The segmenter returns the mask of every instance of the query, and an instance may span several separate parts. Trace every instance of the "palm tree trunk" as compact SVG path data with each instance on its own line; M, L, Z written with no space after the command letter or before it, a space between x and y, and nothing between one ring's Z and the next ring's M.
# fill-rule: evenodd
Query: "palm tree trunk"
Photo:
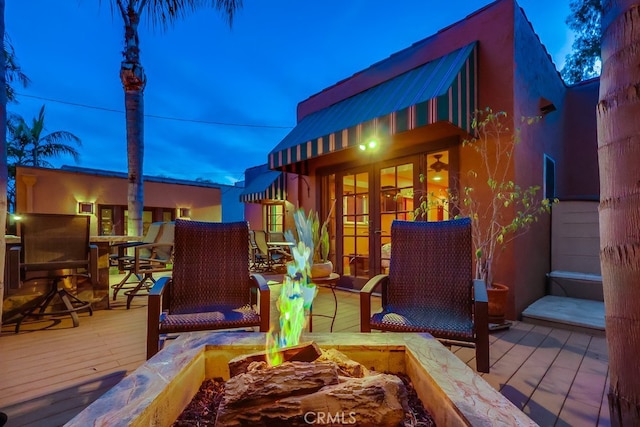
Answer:
M602 71L599 100L597 109L598 127L598 151L601 194L599 212L601 249L600 254L604 289L606 329L609 357L610 380L609 401L612 426L636 426L640 424L640 363L636 360L640 350L640 245L640 176L637 169L640 156L640 71L640 7L635 0L605 0L603 4Z
M143 223L142 218L144 203L143 180L144 134L144 110L143 97L146 80L145 74L139 58L139 43L138 32L139 14L132 6L130 1L130 8L122 13L125 25L125 38L124 59L121 64L120 75L125 93L126 125L128 169L128 235L143 236Z
M7 117L6 108L6 78L5 73L6 59L4 54L0 54L0 123L3 123L0 127L0 224L3 224L3 229L0 235L0 328L2 325L2 318L4 293L5 261L6 243L5 236L7 212L7 191L8 177L6 131L6 121ZM0 35L4 36L5 28L4 18L5 0L0 0Z

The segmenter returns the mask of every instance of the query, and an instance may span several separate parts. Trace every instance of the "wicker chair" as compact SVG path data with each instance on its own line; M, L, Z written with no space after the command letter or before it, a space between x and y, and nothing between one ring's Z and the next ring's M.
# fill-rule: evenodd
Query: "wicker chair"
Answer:
M90 228L90 217L83 215L51 214L32 214L24 214L20 224L21 233L21 246L11 248L7 267L13 272L9 276L13 280L32 281L43 280L48 282L49 290L38 302L25 311L16 323L15 332L19 332L20 325L24 319L31 316L58 315L67 314L71 316L74 328L79 325L78 311L87 311L92 314L91 302L82 300L65 289L65 286L59 286L64 279L80 276L88 277L92 284L97 280L98 274L97 262L98 258L97 246L89 244ZM64 307L56 309L56 296L59 300L57 305ZM20 284L12 284L11 287L17 288Z
M476 367L478 372L489 372L488 306L486 288L484 282L472 279L472 260L471 223L468 218L447 221L429 222L393 221L391 232L391 253L389 275L380 274L370 279L360 293L361 319L361 332L369 332L373 329L397 332L427 332L447 345L455 344L476 348ZM379 286L381 287L382 311L371 315L371 294Z
M150 290L148 310L147 349L147 358L151 358L161 347L160 339L162 335L193 331L259 327L263 333L269 330L270 295L267 283L261 275L249 274L249 254L247 250L248 226L247 222L223 223L212 223L177 219L175 227L174 265L172 278L162 276ZM259 313L255 308L259 291L260 300Z

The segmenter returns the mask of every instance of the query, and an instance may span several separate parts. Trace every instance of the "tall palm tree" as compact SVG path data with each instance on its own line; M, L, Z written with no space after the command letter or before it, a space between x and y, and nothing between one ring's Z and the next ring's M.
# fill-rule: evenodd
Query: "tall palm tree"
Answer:
M0 127L0 224L4 224L3 231L6 227L7 201L7 186L8 178L6 145L6 128L4 124L7 118L6 106L7 98L6 90L0 90L0 123L3 123ZM0 232L0 314L2 313L4 295L5 259L6 244L4 232ZM5 51L4 48L0 56L0 87L6 87L5 65L6 61ZM4 20L5 0L0 0L0 34L5 34L5 24ZM0 326L2 326L2 317L0 316Z
M608 394L612 426L640 426L640 363L636 360L640 350L640 251L640 173L638 167L640 160L640 78L640 5L637 0L607 0L603 3L602 38L601 50L602 62L599 101L597 109L599 171L600 175L600 203L599 210L600 232L600 254L604 289L606 329L609 357L610 386Z
M128 235L142 235L143 229L142 215L143 211L143 180L144 128L144 114L143 95L146 82L146 78L143 67L140 61L140 46L138 34L138 29L142 14L146 13L152 25L166 29L180 19L202 7L209 6L222 12L231 26L236 10L242 7L242 0L110 0L112 13L117 12L122 18L124 25L124 48L120 71L120 77L125 93L126 127L127 141L128 173L129 186L128 191Z
M9 184L14 183L17 165L26 165L40 167L52 167L48 160L63 155L69 155L77 162L79 158L79 152L70 143L81 145L81 141L75 134L65 131L57 131L46 133L45 122L45 107L43 104L37 117L32 120L30 125L23 117L13 114L9 115L6 128L9 134L9 140L6 146L6 153L8 160L8 166L3 169L8 170ZM15 187L10 185L8 189L9 203L15 207Z
M17 61L14 48L11 42L9 35L4 33L3 48L5 63L5 70L3 73L5 76L5 86L7 102L17 102L16 98L16 94L12 84L17 83L24 87L28 86L30 79L23 72Z

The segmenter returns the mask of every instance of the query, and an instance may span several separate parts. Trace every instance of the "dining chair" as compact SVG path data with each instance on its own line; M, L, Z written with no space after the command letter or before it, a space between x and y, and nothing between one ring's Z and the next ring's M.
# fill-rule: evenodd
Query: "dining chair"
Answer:
M128 272L124 279L121 282L120 290L126 285L131 284L130 289L125 290L124 294L127 296L126 306L129 310L134 297L143 296L148 296L150 288L156 281L154 274L172 271L175 222L163 222L155 242L138 245L133 246L134 254L130 256L126 256L119 258L119 262L120 268ZM127 278L132 276L136 278L132 281L127 282Z
M110 261L118 267L119 271L127 273L119 283L112 285L113 293L112 298L114 302L117 298L118 292L124 289L131 289L141 281L144 276L136 276L133 268L127 268L132 260L132 254L128 253L134 246L147 245L156 242L161 233L163 222L154 222L150 224L146 233L141 241L129 241L115 244L110 247L116 249L118 253L110 255ZM151 249L145 248L140 251L140 257L150 258L151 254ZM132 274L135 277L136 281L130 281Z
M24 319L31 317L39 317L47 315L70 315L74 327L79 326L78 312L87 311L92 315L91 302L82 300L76 295L78 279L89 280L92 285L97 281L98 275L97 261L98 257L98 247L89 243L90 233L90 217L85 215L49 214L30 213L22 215L20 225L21 245L10 249L9 268L17 273L9 275L15 280L20 280L21 284L12 284L13 289L30 282L45 281L49 290L30 307L24 311L17 321L15 330L17 334Z

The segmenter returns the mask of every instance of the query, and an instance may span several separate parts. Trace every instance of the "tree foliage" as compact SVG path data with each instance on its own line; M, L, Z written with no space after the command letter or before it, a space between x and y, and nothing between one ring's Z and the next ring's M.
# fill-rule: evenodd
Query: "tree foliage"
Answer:
M26 88L30 82L29 78L23 72L17 61L14 48L11 42L9 35L5 32L3 43L3 47L5 58L5 84L6 98L8 102L16 102L16 93L13 84L17 83Z
M570 7L571 13L565 21L571 30L575 31L576 37L572 46L572 52L566 56L566 61L565 65L560 73L567 83L572 84L591 78L596 77L600 75L601 60L600 50L601 42L601 23L602 9L601 0L570 0Z
M46 133L45 122L45 106L43 105L40 110L38 116L29 123L22 117L16 114L9 114L7 122L7 160L9 181L8 194L10 209L15 207L15 188L16 166L21 165L40 167L52 167L48 160L49 159L65 155L69 155L77 162L79 158L79 152L70 143L81 145L81 140L75 135L66 131L57 131Z

